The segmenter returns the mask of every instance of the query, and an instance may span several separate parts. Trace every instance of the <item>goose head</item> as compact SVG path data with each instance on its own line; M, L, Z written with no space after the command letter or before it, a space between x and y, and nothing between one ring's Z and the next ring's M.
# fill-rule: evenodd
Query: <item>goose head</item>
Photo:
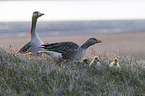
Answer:
M83 62L86 63L88 62L88 59L83 59Z
M43 13L38 12L40 11L37 11L33 12L33 18L37 18L42 16L43 15L45 14Z
M99 62L99 58L100 57L96 56L94 57L94 61Z
M100 40L95 39L97 38L89 38L81 47L85 49L85 48L89 48L88 47L97 43L102 43L102 41Z
M116 58L114 58L114 62L117 62L119 60Z
M90 38L85 42L89 44L89 45L93 45L97 43L102 43L102 41L100 40L95 39L97 38Z

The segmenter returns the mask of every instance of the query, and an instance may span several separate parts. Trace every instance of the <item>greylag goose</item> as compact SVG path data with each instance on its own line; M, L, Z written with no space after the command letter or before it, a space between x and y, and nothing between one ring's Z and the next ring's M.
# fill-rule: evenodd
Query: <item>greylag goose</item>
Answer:
M94 65L100 66L101 65L99 59L98 55L97 57L96 55L90 63L89 66L96 66Z
M112 71L116 71L115 72L120 70L121 67L120 66L118 62L118 59L116 57L113 62L110 63L109 67L112 68Z
M38 52L40 52L45 53L53 56L54 57L58 57L64 60L78 60L84 57L86 53L86 51L88 47L97 43L101 43L103 41L99 40L98 40L94 38L92 38L88 39L82 46L80 46L73 42L60 42L48 44L41 45L43 46L40 48L44 48L44 50Z
M37 18L41 17L41 16L45 14L43 13L41 13L37 11L36 11L34 12L33 12L31 25L30 36L30 41L21 47L20 48L17 52L18 53L20 53L25 54L30 52L31 53L34 55L38 55L41 53L38 53L38 50L42 50L43 49L39 47L44 43L42 41L37 34L36 30L35 32L36 28Z

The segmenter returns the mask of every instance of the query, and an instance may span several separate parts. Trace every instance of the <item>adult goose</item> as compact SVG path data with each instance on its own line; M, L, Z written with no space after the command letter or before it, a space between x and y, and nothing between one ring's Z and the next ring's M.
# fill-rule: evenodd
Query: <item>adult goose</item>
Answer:
M38 53L38 50L42 50L43 49L39 47L44 43L42 41L37 34L36 30L35 32L36 28L37 19L43 15L45 14L43 13L41 13L37 11L36 11L34 12L33 12L31 25L30 36L30 41L21 47L20 48L17 52L18 53L20 53L25 54L30 52L34 55L38 55L41 53Z
M60 59L67 60L76 60L80 59L84 57L86 53L86 51L88 47L97 43L101 43L103 41L99 40L95 39L97 38L89 38L84 44L80 46L73 42L60 42L48 44L41 45L43 46L40 48L44 48L44 50L38 52L40 52L45 53L53 56L54 57L59 57Z

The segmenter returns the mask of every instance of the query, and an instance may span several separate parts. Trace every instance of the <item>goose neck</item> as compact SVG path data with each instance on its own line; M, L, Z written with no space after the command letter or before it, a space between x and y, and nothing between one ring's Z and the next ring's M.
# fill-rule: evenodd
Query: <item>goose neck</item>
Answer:
M36 30L35 32L36 28L37 18L33 18L32 16L31 28L30 33L31 37L30 35L31 40L36 34Z
M91 47L90 43L86 42L80 47L83 49L87 49L90 45Z

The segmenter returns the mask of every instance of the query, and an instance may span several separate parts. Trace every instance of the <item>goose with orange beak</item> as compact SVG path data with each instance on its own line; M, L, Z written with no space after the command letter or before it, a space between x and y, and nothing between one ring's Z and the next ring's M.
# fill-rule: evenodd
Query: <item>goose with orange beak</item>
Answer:
M16 54L19 53L26 55L30 53L33 55L39 55L41 54L37 52L40 50L42 50L42 48L40 48L42 44L44 44L37 34L36 30L35 32L36 28L37 19L43 15L45 14L43 13L38 12L40 11L36 11L34 12L33 12L31 24L30 35L30 41L21 47L19 49Z
M88 47L89 47L97 43L101 43L103 41L99 40L95 39L97 38L89 38L85 43L80 46L77 44L73 42L59 42L55 43L47 44L42 45L41 49L42 48L45 50L39 51L39 52L48 54L54 56L52 57L57 57L61 59L62 60L78 60L84 57L86 53Z

